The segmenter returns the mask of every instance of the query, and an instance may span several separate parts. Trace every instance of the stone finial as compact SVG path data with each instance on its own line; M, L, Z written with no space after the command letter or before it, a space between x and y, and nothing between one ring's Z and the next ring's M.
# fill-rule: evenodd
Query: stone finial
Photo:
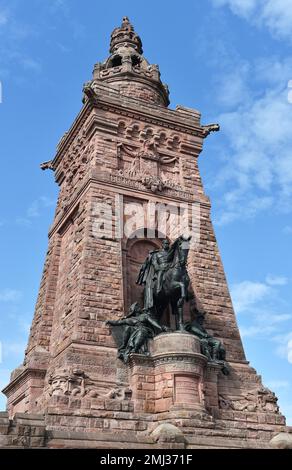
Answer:
M134 30L133 26L130 22L128 17L123 17L121 26L114 29L111 35L110 48L110 55L104 62L95 64L93 74L93 81L98 82L109 83L110 88L118 90L120 94L144 101L165 106L169 105L169 91L167 86L161 82L158 64L151 65L143 55L142 42L140 38ZM90 92L92 87L83 89L86 95ZM85 96L83 102L87 101Z
M128 46L136 50L138 54L143 54L142 46L142 42L139 36L135 33L133 25L130 23L129 19L126 15L122 20L122 23L120 27L114 29L111 35L110 50L111 54L115 52L121 45Z

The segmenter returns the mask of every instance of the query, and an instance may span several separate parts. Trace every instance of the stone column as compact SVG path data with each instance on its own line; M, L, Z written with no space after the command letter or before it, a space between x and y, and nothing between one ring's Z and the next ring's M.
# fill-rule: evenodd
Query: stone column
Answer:
M170 410L185 409L190 409L205 410L204 401L204 387L203 383L204 371L208 359L200 353L200 340L189 333L175 332L161 334L154 338L152 346L152 356L154 364L155 376L155 412L162 412Z
M207 358L200 353L200 340L194 336L188 333L176 332L164 333L155 337L150 347L150 356L145 356L138 354L130 354L131 379L130 380L133 393L134 407L136 412L151 412L157 413L175 410L185 409L205 411L205 392L204 375L207 363Z

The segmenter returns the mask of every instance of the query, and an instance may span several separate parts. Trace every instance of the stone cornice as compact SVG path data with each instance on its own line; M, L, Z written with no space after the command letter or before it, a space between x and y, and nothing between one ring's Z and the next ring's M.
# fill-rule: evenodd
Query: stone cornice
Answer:
M60 158L66 149L71 143L84 124L90 113L94 108L112 112L116 114L152 124L158 125L163 128L172 129L184 133L199 137L203 139L206 133L204 126L200 126L200 114L198 111L180 106L175 110L137 100L136 98L127 97L122 95L115 89L99 84L91 98L86 101L70 128L64 135L57 147L57 152L51 163L53 168L55 168ZM98 116L94 118L94 125L98 125L104 119ZM108 129L112 128L114 132L114 124L108 120L107 125ZM88 132L92 126L89 125Z
M51 162L53 169L55 169L59 159L68 146L72 143L76 135L82 127L90 113L92 106L89 102L86 102L80 111L69 129L60 140L57 146L57 152L55 156Z
M26 368L28 369L25 369L10 382L2 391L8 398L13 391L16 386L18 388L29 379L33 377L35 378L37 377L43 379L44 379L46 373L46 369L30 368Z
M158 125L164 127L174 129L180 132L187 133L195 136L204 137L204 129L200 124L200 113L180 106L175 110L152 104L143 101L136 98L127 97L122 95L116 90L112 88L99 85L96 89L90 100L98 107L111 111L115 113Z
M199 353L185 352L186 353L181 352L175 353L177 352L167 352L163 353L155 354L152 356L155 364L158 365L162 364L181 363L187 364L188 363L196 365L204 366L207 362L207 357Z

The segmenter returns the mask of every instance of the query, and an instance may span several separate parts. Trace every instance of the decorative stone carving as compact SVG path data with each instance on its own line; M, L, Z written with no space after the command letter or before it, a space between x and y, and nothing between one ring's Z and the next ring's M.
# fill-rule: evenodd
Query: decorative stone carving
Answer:
M12 437L12 442L11 442L13 446L28 448L30 447L31 436L32 432L32 428L29 426L20 426L18 429L18 435L14 437Z
M156 143L156 138L152 136L149 137L145 136L140 150L136 151L131 147L123 143L118 144L118 158L122 158L123 153L133 158L132 161L128 167L119 169L118 174L121 176L133 179L140 182L148 189L155 193L161 191L166 188L173 188L179 190L183 190L179 183L179 170L177 169L172 177L170 178L166 176L165 172L161 171L159 175L159 166L175 163L179 160L177 156L163 155L158 151L158 147Z
M48 169L52 170L54 169L52 164L52 160L50 160L45 162L44 162L40 164L40 168L43 170L47 170Z
M263 410L266 411L279 414L279 407L277 404L278 399L277 398L274 392L267 388L262 386L258 391L258 396L257 394L258 402L258 408Z
M184 445L188 442L187 441L182 431L177 427L170 423L164 423L160 424L152 431L151 436L155 442L160 443L158 444L180 443Z
M131 188L140 190L144 190L145 186L141 182L136 180L132 178L127 177L122 174L118 172L112 173L102 175L102 174L97 175L100 181L110 181L117 184ZM178 188L172 188L164 187L164 195L167 195L169 197L175 197L187 201L194 201L193 195L189 192Z
M126 399L130 399L132 391L128 387L124 388L114 388L105 393L101 388L96 386L93 380L81 370L77 369L58 369L50 375L49 382L50 387L48 392L50 396L73 396L83 398L83 397L96 398L96 397L114 399L122 400Z
M243 411L254 412L256 411L261 412L267 412L279 414L279 408L277 404L277 398L274 393L267 388L262 386L260 388L253 390L241 392L241 394L237 396L232 396L227 398L222 395L219 395L219 408L227 410Z
M215 123L211 124L201 126L201 127L203 130L203 137L207 137L211 132L217 132L221 129L220 128L219 124L213 124Z
M61 183L61 187L59 197L59 201L61 201L61 209L64 210L67 208L69 201L75 186L82 180L85 172L88 161L88 158L86 148L87 143L86 132L84 128L76 137L71 145L68 149L63 159L61 174L62 172ZM56 175L56 177L59 178L60 174Z
M91 392L93 390L86 383L85 385L85 380L87 377L83 371L76 369L71 370L69 369L58 369L50 376L49 381L50 386L49 395L54 396L56 395L59 396L65 395L80 396L82 397Z
M273 448L280 449L292 449L292 433L285 432L281 432L272 438L270 442L270 446Z

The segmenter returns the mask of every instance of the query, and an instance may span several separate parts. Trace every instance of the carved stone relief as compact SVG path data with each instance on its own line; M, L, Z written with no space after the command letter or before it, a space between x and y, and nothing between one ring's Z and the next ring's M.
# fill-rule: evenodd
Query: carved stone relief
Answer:
M84 397L97 398L95 397L121 400L130 399L132 394L131 390L127 387L121 388L113 388L109 391L104 388L106 387L98 386L95 380L91 379L84 371L77 369L58 369L50 375L48 383L49 383L49 388L48 392L49 396L73 396L82 398Z
M270 391L268 388L261 386L261 388L243 392L239 395L226 398L222 395L219 395L219 408L227 410L243 411L254 412L256 411L261 412L268 412L275 413L279 414L279 408L277 404L277 398L274 392Z
M177 155L165 155L159 151L156 137L146 135L139 150L132 146L122 143L118 144L118 150L119 166L118 175L138 181L146 188L155 193L160 192L164 189L169 188L179 190L183 190L180 179L179 159Z

